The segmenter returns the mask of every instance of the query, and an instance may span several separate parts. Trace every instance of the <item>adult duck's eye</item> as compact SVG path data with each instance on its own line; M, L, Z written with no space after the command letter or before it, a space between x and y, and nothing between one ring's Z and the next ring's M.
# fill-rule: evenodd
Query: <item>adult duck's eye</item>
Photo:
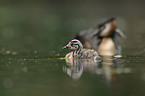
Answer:
M103 26L99 28L101 29L99 30L103 30L105 27L105 26Z

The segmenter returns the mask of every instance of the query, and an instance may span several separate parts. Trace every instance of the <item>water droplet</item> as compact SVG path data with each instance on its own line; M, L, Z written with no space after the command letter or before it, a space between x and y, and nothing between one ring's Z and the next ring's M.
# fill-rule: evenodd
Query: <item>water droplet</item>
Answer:
M37 54L38 53L36 49L34 52L34 54Z
M17 52L15 51L11 53L13 54L11 55L17 55Z
M23 67L22 71L23 69L23 72L27 72L28 70L28 68L27 67Z
M12 88L13 86L13 81L11 79L7 78L5 80L4 78L3 85L5 88Z
M56 54L56 56L60 56L60 54Z
M21 64L22 65L24 65L23 61Z
M10 54L10 50L8 50L7 49L6 54Z

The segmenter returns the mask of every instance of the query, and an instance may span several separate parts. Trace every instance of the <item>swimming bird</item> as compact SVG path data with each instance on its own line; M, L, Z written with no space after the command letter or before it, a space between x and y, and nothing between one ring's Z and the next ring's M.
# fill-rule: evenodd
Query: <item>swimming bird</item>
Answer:
M71 52L67 54L66 54L65 58L84 58L82 59L92 58L97 59L95 58L100 58L98 54L95 50L91 49L84 49L82 44L79 40L75 39L74 39L70 41L67 45L62 48L64 49L68 49L73 51Z
M109 18L107 18L102 20L97 26L97 27L89 29L89 30L82 31L77 34L75 38L76 39L80 40L82 43L85 49L86 48L92 48L97 50L100 55L104 55L111 56L118 54L121 54L121 48L119 44L118 39L119 35L121 37L125 37L125 36L117 27L114 21L116 19L113 17Z

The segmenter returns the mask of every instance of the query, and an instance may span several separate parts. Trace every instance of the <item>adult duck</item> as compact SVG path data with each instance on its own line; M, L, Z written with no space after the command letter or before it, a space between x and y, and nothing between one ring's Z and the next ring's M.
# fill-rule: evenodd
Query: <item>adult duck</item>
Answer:
M113 17L109 18L107 18L102 20L97 26L97 27L89 29L89 30L82 31L77 34L75 38L81 41L85 49L86 48L92 48L97 50L100 55L105 56L103 55L108 56L113 56L117 54L121 54L121 49L120 45L118 41L118 37L120 36L121 37L125 37L125 36L117 27L114 21L116 19Z

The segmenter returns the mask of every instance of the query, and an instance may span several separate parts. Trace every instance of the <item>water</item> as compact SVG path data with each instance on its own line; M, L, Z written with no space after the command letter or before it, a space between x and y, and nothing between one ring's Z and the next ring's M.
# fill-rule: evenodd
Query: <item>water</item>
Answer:
M1 96L20 96L18 95L25 96L43 96L41 95L46 96L44 95L51 96L89 96L87 95L93 96L97 95L102 96L123 96L121 95L130 96L144 96L145 94L144 90L145 82L145 69L144 71L145 63L145 57L141 56L125 56L118 58L104 58L103 61L95 62L92 60L66 60L62 58L33 58L22 56L11 56L8 55L1 57L0 64L0 89Z

